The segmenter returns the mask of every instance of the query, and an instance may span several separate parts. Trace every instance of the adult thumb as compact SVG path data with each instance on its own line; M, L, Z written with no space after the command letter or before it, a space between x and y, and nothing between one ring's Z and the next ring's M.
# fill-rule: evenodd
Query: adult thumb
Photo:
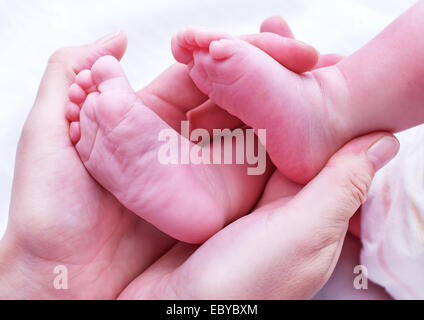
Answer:
M344 236L349 220L361 205L365 202L370 185L375 173L392 159L397 153L399 149L399 142L394 136L388 133L380 132L366 135L353 140L347 144L332 157L324 168L303 190L298 193L291 203L296 208L296 212L300 215L305 215L304 220L314 233L319 235L320 239L327 243L337 240Z

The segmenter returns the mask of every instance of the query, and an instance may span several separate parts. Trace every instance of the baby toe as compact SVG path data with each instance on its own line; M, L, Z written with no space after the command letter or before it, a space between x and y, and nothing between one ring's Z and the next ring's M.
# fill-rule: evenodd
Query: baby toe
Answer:
M71 85L68 92L68 96L71 102L78 104L81 104L85 99L87 95L87 93L77 84L75 83Z
M84 90L88 92L90 92L94 90L95 89L95 85L93 79L92 80L92 75L90 70L84 70L79 73L78 74L75 79L76 84L77 84Z
M93 66L91 70L93 80L96 85L99 92L102 93L107 91L111 92L116 91L134 93L122 68L119 62L115 57L111 56L103 56L96 61Z
M70 127L69 132L71 141L74 145L77 144L81 137L81 133L80 124L79 122L72 122L70 125Z
M177 61L184 64L188 64L189 62L193 60L193 54L192 50L183 45L181 41L178 37L178 35L176 35L172 38L171 43L171 48L173 55L176 60Z
M202 27L190 27L183 30L177 34L177 38L182 45L189 49L198 48L208 48L211 42L214 41L224 39L231 39L231 36L223 32L210 29Z
M74 103L69 101L66 106L65 115L67 120L71 122L79 120L80 108L77 104Z
M193 30L193 29L190 31L194 34L190 37L193 37L195 42L198 47L204 48L208 48L212 41L216 41L224 39L231 39L232 37L224 32L213 30L206 28L200 28Z
M172 51L174 56L177 61L182 63L187 64L191 63L193 59L193 52L199 49L207 49L213 41L217 41L223 39L232 39L232 37L225 33L201 27L189 27L179 31L173 38L171 44Z
M98 85L102 82L106 81L110 79L124 76L124 73L117 59L111 56L103 56L96 61L93 66L91 70L93 82Z
M219 60L222 59L226 59L230 57L236 52L237 52L237 42L232 40L224 39L220 40L215 40L210 43L209 52L212 57Z

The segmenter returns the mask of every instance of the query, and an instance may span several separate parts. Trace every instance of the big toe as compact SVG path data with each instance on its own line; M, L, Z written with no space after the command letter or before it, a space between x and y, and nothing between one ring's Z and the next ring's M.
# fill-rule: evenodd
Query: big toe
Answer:
M252 82L256 82L256 74L250 71L255 68L257 63L255 59L250 59L249 45L243 41L237 39L231 40L227 39L223 39L218 41L213 41L210 45L209 50L197 50L194 54L194 62L190 69L190 75L193 80L200 90L209 95L212 100L219 105L224 108L233 107L233 97L242 92L250 95ZM230 104L225 100L231 99ZM228 112L233 113L231 109Z
M126 91L131 89L124 72L119 62L115 57L111 56L103 56L96 61L92 67L91 71L92 79L95 84L100 92L111 90L121 90Z

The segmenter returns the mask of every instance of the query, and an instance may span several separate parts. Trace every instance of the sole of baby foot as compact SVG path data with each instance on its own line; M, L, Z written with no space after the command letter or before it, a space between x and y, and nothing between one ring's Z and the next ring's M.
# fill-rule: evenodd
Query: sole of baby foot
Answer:
M227 193L228 187L223 184L222 171L216 166L188 165L162 165L158 160L158 149L164 144L157 139L161 130L171 130L167 124L141 102L130 85L118 61L109 55L98 59L90 70L81 71L76 77L75 82L69 89L69 100L66 115L70 124L70 137L84 165L93 178L108 191L112 193L123 205L167 234L179 240L192 243L199 243L204 241L223 227L228 222L247 211L250 204L233 207ZM255 200L252 195L252 207Z

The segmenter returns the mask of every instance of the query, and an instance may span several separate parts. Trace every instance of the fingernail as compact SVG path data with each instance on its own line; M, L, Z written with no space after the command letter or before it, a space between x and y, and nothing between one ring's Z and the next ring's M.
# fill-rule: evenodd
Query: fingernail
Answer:
M110 33L102 37L96 41L94 42L97 43L106 43L113 39L117 37L121 34L121 31L117 31L117 32Z
M370 146L367 152L368 159L371 161L376 172L380 169L396 156L399 150L399 143L397 139L392 136L384 136L376 142Z

